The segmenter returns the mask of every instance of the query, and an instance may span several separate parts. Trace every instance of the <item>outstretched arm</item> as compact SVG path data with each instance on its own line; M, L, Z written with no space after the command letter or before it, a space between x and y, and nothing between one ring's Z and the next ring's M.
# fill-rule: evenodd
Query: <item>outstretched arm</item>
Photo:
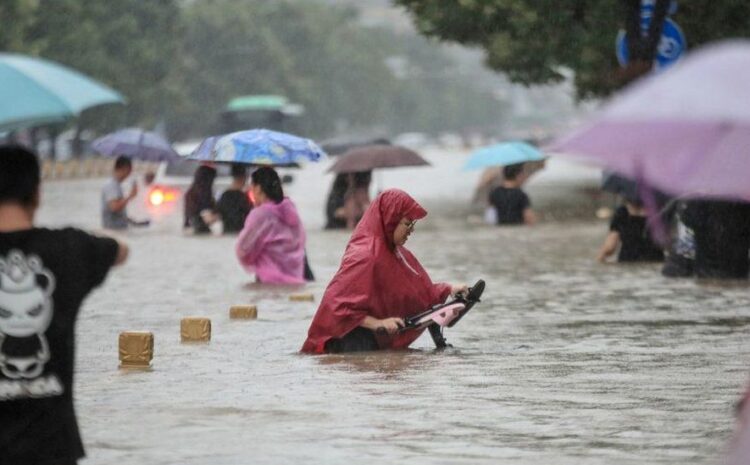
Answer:
M537 220L537 216L536 215L532 209L527 207L523 211L523 216L524 224L527 225L532 225L536 224Z
M603 245L596 259L603 264L606 260L606 259L615 253L620 244L620 236L618 232L614 231L610 231L606 237Z

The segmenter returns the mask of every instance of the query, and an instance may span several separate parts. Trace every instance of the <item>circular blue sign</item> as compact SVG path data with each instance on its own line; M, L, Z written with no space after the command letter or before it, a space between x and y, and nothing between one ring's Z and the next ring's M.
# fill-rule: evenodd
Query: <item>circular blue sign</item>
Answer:
M666 18L654 62L654 66L656 70L664 68L678 61L682 56L686 50L687 44L685 37L680 27L670 18ZM616 54L619 64L624 67L628 62L629 54L624 30L619 30L616 41Z
M642 34L647 30L650 24L656 5L656 0L641 0L641 5L640 14L641 18L640 25ZM672 0L669 5L667 13L667 16L673 16L677 11L678 5L676 0Z

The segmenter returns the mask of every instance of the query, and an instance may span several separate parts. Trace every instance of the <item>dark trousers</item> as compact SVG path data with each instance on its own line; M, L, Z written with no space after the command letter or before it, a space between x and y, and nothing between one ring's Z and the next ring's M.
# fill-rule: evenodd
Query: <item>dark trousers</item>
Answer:
M331 339L326 343L325 348L327 353L336 353L355 352L374 351L379 349L374 333L370 330L361 327L357 327L341 338L337 339Z

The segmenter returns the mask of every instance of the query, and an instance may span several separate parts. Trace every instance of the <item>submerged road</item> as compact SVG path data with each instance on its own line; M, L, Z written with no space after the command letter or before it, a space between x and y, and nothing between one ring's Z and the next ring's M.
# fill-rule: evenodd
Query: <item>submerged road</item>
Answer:
M383 187L403 187L431 211L407 244L435 280L472 282L481 277L488 283L482 303L446 335L455 348L435 354L426 335L408 352L313 357L297 355L317 303L287 301L294 289L252 285L233 257L233 238L183 236L179 214L155 218L154 227L125 235L133 250L128 265L111 273L105 285L87 300L77 327L76 405L88 458L82 464L209 464L214 465L308 463L345 464L570 464L717 463L733 429L733 405L748 378L750 363L750 294L746 286L720 286L661 278L656 265L598 265L593 261L608 225L594 219L581 188L597 184L597 172L554 162L528 188L547 221L534 228L496 228L467 222L467 204L478 174L459 171L465 155L428 154L435 167L386 172L378 180ZM294 172L296 179L287 191L299 206L308 231L308 253L318 281L303 288L319 300L342 255L348 233L321 231L323 203L332 178L320 166ZM71 224L97 229L101 179L46 183L39 223L52 226ZM152 371L118 371L117 337L123 330L150 330L156 337ZM205 345L179 343L179 321L184 316L209 316L213 324L213 341ZM258 321L234 321L227 318L230 304L258 304ZM559 213L579 204L589 213L572 219Z

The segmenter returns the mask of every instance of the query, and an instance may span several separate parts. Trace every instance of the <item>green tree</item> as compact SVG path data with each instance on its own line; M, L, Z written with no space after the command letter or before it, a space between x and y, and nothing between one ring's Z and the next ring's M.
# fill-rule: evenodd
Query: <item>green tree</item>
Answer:
M27 29L33 24L34 14L38 6L38 0L4 0L0 4L0 22L3 26L0 29L0 50L7 51L18 50L22 48Z
M124 94L128 100L125 122L131 124L138 122L150 125L155 123L162 116L169 101L167 94L162 86L170 72L179 38L179 8L174 0L119 0L115 2L103 2L95 0L55 0L40 4L36 20L28 36L32 49L41 56L58 61L90 75L110 85Z
M9 17L3 24L12 26L10 30L5 27L0 35L0 43L4 49L43 57L72 67L115 88L126 96L129 104L118 112L125 114L117 117L110 111L94 111L88 119L93 123L106 124L153 124L161 118L170 102L176 97L164 85L173 67L173 59L179 40L179 8L175 0L119 0L115 2L103 2L96 0L52 0L43 2L28 0L10 0L0 7L0 12Z
M390 30L362 27L355 10L299 0L120 0L111 3L98 0L3 0L0 4L0 17L6 26L0 30L0 48L43 57L71 66L117 89L126 96L129 104L116 110L105 107L85 111L77 125L105 130L124 125L151 126L164 119L173 139L219 132L218 117L229 99L244 94L281 94L307 107L306 115L297 119L293 130L312 137L326 136L338 129L376 128L387 131L419 130L433 132L494 124L502 117L502 108L485 89L457 74L457 65L434 43L415 35L396 35ZM394 56L409 64L405 73L398 74L387 64Z
M176 110L171 127L181 134L218 131L217 117L230 97L246 94L281 94L304 105L308 111L297 123L298 132L311 136L323 136L332 132L341 123L350 128L377 127L387 130L416 130L436 132L442 129L457 129L498 120L502 113L500 106L471 83L463 83L445 74L453 64L436 45L416 36L395 36L392 31L361 27L353 11L345 8L333 8L310 2L246 0L205 0L187 5L184 11L185 32L182 53L182 78L189 100ZM399 79L387 65L387 60L396 55L413 64L417 72Z
M404 7L412 14L417 28L424 34L442 39L483 48L489 66L508 75L512 81L529 85L553 83L562 80L561 67L574 70L578 96L582 98L606 95L626 82L633 75L620 71L614 55L615 34L622 28L632 31L640 0L586 0L564 1L542 0L463 0L452 2L437 0L393 0ZM750 2L743 0L686 0L681 2L674 18L683 29L691 47L722 38L750 35ZM656 42L640 43L640 57L646 57L652 53ZM658 0L662 4L667 4L669 0Z

